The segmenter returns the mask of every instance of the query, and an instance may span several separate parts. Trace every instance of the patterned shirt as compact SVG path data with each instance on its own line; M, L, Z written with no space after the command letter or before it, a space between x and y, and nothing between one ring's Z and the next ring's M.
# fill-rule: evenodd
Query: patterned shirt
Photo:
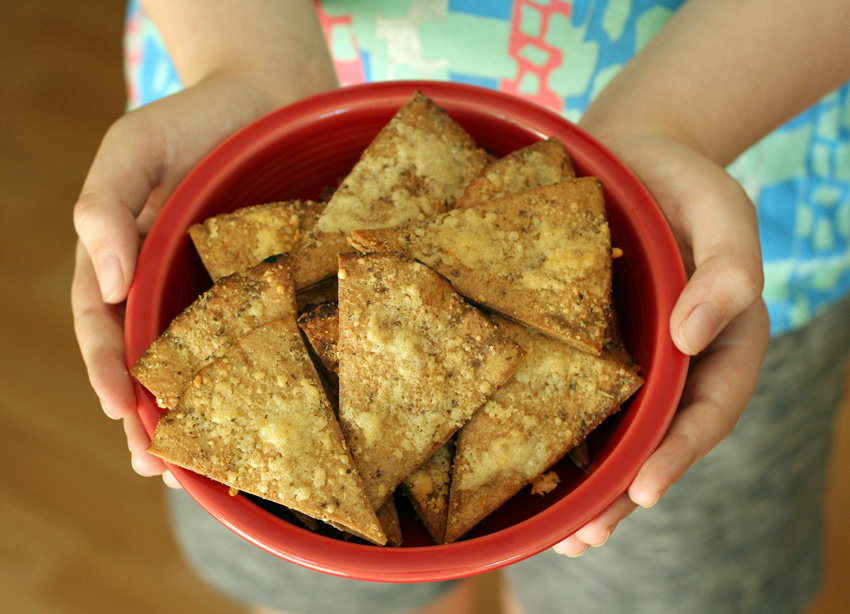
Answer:
M590 102L627 61L660 29L683 0L314 0L342 84L401 79L432 79L464 82L509 92L559 111L569 120L576 121ZM727 170L740 182L755 203L759 217L766 284L764 292L774 335L804 326L819 311L850 291L850 84L846 84L776 130L739 157ZM145 16L135 0L131 0L127 23L126 49L129 104L134 107L179 90L181 85L166 50L152 23Z

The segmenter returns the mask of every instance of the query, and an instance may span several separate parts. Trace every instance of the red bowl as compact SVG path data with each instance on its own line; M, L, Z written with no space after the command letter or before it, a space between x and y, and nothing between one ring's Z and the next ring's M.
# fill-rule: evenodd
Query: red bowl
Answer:
M473 530L462 542L435 546L409 509L400 503L405 543L401 548L379 547L309 531L285 519L285 515L244 495L230 496L227 487L175 466L172 471L188 493L213 516L241 536L274 555L309 568L344 577L385 582L414 582L453 579L496 569L541 552L576 531L619 497L664 436L680 399L687 368L687 358L675 349L668 331L669 315L686 279L677 247L660 209L636 177L595 140L557 114L513 96L478 87L444 82L390 82L347 87L306 99L275 112L246 127L214 150L191 172L172 195L144 243L126 309L126 359L132 365L169 322L211 284L187 235L188 226L211 216L251 204L294 198L316 198L322 189L344 177L372 139L417 88L437 102L483 146L500 156L548 136L560 139L573 157L578 174L598 176L603 182L613 243L627 254L614 262L614 289L626 345L642 367L646 383L624 408L588 437L592 465L583 473L565 459L556 467L562 483L544 498L522 491ZM148 392L136 383L137 408L149 436L162 412Z

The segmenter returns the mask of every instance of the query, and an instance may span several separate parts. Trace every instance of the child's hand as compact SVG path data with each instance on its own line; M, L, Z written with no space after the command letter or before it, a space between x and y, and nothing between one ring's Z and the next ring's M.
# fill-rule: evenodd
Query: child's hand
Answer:
M681 351L693 357L681 404L668 432L656 452L643 465L628 490L612 506L554 548L559 553L576 556L588 547L602 545L620 522L638 506L648 507L656 503L669 487L731 432L752 394L767 347L769 332L767 313L760 296L763 282L759 242L754 207L742 189L724 170L686 142L667 135L638 134L607 141L610 148L635 171L655 197L667 217L683 255L690 278L671 315L670 330L674 342Z
M124 356L124 306L142 242L167 198L190 169L218 143L241 127L273 109L279 102L263 90L240 78L218 77L131 112L117 121L106 134L92 165L74 211L74 222L79 237L72 291L72 304L76 334L92 386L108 416L124 420L133 466L141 475L158 475L166 471L164 463L146 452L148 440L136 411L136 399Z
M72 305L76 333L91 383L107 415L123 420L134 467L142 475L164 474L166 465L146 452L148 440L136 411L134 391L125 363L123 304L133 277L141 243L170 194L192 167L218 143L254 120L286 104L337 86L335 70L312 2L269 3L262 0L223 0L213 3L200 3L189 0L144 0L145 11L158 28L186 89L124 115L109 129L94 160L74 210L74 222L79 237L72 291ZM166 472L166 482L176 483Z

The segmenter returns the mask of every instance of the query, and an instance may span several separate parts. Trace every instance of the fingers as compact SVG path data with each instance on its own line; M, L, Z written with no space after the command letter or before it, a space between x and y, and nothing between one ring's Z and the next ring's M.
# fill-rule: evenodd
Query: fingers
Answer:
M731 432L753 393L768 344L769 330L767 313L762 301L758 301L733 320L701 356L694 360L679 409L664 440L656 451L641 468L629 489L629 497L638 505L649 507L657 502L670 485L680 478L688 468L701 459Z
M78 242L76 253L76 263L71 296L75 332L88 373L90 382L106 414L113 418L122 418L135 412L135 393L126 368L124 352L123 307L105 304L102 300L99 287L93 266L83 245Z
M759 299L763 284L761 263L756 240L751 250L722 250L721 246L710 254L698 254L703 260L698 266L681 294L671 315L670 330L674 342L681 351L690 355L698 354L740 313Z
M131 456L131 461L133 468L138 474L146 477L164 474L167 468L163 461L147 452L150 440L137 413L133 413L125 417L123 421L125 434L127 438L128 446Z
M77 261L72 287L72 300L75 330L88 372L91 385L100 399L104 412L110 417L116 419L122 418L133 468L139 475L146 476L162 475L163 481L172 488L180 488L179 484L163 462L147 452L149 440L136 410L135 392L125 366L123 335L123 315L119 306L107 305L102 302L95 273L84 247L80 243L77 247L76 257Z
M762 301L757 301L731 322L703 354L694 361L680 408L664 440L656 451L642 466L627 492L596 518L554 547L555 552L573 557L581 555L589 546L599 547L605 543L622 519L632 513L637 506L650 507L658 502L669 487L681 477L689 467L701 459L731 432L753 393L767 348L769 333L767 313Z
M638 506L625 494L617 499L613 504L590 522L568 538L552 547L557 553L572 557L580 556L589 546L600 547L607 541L621 520L630 514Z
M166 470L162 475L163 482L169 487L173 489L181 489L182 487L170 470Z

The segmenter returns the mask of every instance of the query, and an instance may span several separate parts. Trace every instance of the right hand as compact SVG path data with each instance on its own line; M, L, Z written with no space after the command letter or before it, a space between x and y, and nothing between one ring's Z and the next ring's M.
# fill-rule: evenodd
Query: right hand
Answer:
M133 467L141 475L162 475L170 486L178 485L161 460L146 452L149 441L136 410L136 398L125 360L124 341L124 303L132 280L141 244L165 202L181 180L204 156L229 135L283 103L268 90L236 76L218 75L173 95L127 113L113 124L107 132L93 161L74 211L74 224L79 237L71 295L75 331L91 384L107 416L123 420Z
M681 352L693 357L678 411L658 449L643 464L625 494L578 531L554 547L557 552L576 557L589 546L603 545L619 522L639 506L651 507L685 472L730 434L753 394L769 340L768 313L760 297L763 284L759 238L755 208L740 185L718 164L706 156L688 138L675 138L668 133L639 130L633 134L605 132L604 124L591 126L616 155L631 167L651 192L664 213L678 243L689 279L670 316L670 338Z

